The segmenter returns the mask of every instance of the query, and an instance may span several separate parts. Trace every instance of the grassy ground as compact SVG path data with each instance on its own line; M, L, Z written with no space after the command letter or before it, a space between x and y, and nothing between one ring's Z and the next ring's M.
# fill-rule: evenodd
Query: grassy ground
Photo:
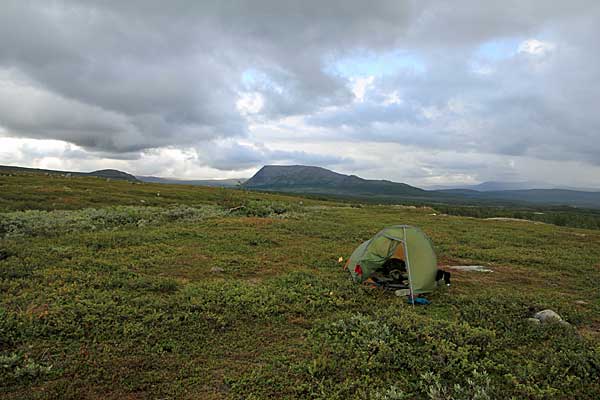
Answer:
M87 398L216 398L430 399L562 398L600 398L600 232L513 221L490 221L433 214L432 209L391 206L352 206L291 197L194 187L126 183L99 179L17 175L0 177L0 397L4 399ZM453 285L431 295L432 305L413 308L402 298L351 284L337 260L385 226L402 223L420 226L434 241L441 264L478 264L492 267L493 273L455 272ZM530 326L525 319L544 308L553 308L573 326Z

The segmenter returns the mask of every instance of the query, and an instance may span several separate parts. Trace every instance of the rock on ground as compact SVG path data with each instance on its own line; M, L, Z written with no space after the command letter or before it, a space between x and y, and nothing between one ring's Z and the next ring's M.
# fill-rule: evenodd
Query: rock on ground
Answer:
M551 322L559 323L563 325L569 325L569 323L563 320L561 316L559 314L552 310L548 309L538 312L534 315L534 318L538 320L542 323L553 323Z
M466 271L471 272L469 271L482 272L494 272L491 269L484 266L473 265L471 266L450 266L451 269L462 271Z

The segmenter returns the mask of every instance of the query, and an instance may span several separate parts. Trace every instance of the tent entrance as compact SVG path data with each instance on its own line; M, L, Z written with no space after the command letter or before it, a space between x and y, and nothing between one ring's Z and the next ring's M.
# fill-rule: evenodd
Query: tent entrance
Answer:
M376 285L388 290L409 289L411 298L414 294L412 278L412 274L408 249L406 230L406 226L399 226L402 230L402 239L396 236L385 233L378 235L372 239L370 244L365 249L365 253L370 252L372 256L379 259L378 264L372 270L371 279Z
M377 254L380 258L379 265L372 272L371 279L376 285L388 290L410 289L410 274L408 270L408 264L406 261L406 247L404 241L397 238L393 238L385 236L379 239L379 243L373 243L374 246L368 249Z

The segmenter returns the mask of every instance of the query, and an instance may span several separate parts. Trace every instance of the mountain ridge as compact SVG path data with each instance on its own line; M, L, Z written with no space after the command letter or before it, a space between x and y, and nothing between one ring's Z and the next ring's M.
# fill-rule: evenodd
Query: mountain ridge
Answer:
M581 187L577 187L562 185L556 185L545 182L531 181L485 181L478 184L452 185L440 185L428 186L426 190L475 190L480 192L501 191L522 190L545 189L570 190L584 192L600 192L600 188Z
M114 169L106 169L89 172L64 171L0 165L0 173L39 173L43 174L82 177L95 177L136 182L195 185L234 188L239 187L252 190L283 192L302 195L303 194L320 195L386 203L405 201L433 203L460 203L472 205L498 205L502 206L514 204L529 205L579 207L600 209L600 192L585 191L568 189L534 189L478 191L471 189L426 190L403 183L394 182L387 180L374 180L364 179L355 175L345 175L321 167L298 165L285 166L271 165L264 166L252 177L240 185L239 179L211 180L181 180L153 177L136 177L125 172Z
M66 171L46 169L22 167L14 166L0 165L0 172L7 172L32 173L50 174L55 175L73 176L94 177L128 181L135 182L140 182L134 175L115 169L105 169L88 172Z
M328 195L387 201L418 200L442 202L464 202L478 204L494 204L519 203L560 206L600 208L600 193L561 189L533 189L480 191L469 189L426 190L400 183L383 180L367 180L354 175L345 175L320 167L297 165L286 166L266 165L241 186L249 189L269 191L276 191L300 194L307 194Z
M419 197L426 195L428 191L402 183L398 183L385 180L367 180L354 175L345 175L321 167L298 165L284 166L268 165L263 167L252 177L241 186L248 188L263 190L279 190L295 192L310 191L318 191L315 193L354 194L371 194L375 192L382 195L402 195Z

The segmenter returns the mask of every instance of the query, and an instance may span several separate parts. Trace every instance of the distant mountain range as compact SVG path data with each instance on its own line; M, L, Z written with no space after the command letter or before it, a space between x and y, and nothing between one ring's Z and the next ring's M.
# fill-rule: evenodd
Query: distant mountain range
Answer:
M489 203L493 203L501 201L508 202L526 203L553 206L565 206L591 208L600 208L600 192L592 192L558 189L539 189L517 190L491 191L482 192L480 191L460 189L435 191L437 194L446 195L455 199L460 198L466 200L479 201Z
M0 166L0 172L8 173L12 172L25 173L35 173L70 176L78 176L95 177L136 182L139 180L133 175L114 169L109 169L99 170L87 173L83 172L64 171L43 169L30 168L10 166Z
M243 183L248 179L244 178L234 179L194 180L184 180L169 178L165 178L150 176L137 176L135 177L141 181L150 183L173 184L190 185L199 186L222 187L237 187Z
M465 202L481 204L530 203L545 205L563 205L579 207L600 208L600 192L590 192L560 189L540 189L498 190L499 183L490 183L480 186L480 190L467 189L425 190L402 183L397 183L384 180L368 180L352 175L344 175L319 167L297 165L293 166L265 166L242 185L249 189L284 192L329 195L382 201L417 200L448 202Z
M219 187L236 187L246 181L246 178L234 179L197 180L182 180L170 178L165 178L150 176L135 176L125 172L113 169L107 169L90 172L80 172L42 169L11 166L4 166L0 165L0 172L11 173L9 172L28 173L36 173L57 175L70 176L91 176L95 177L136 182L160 183L165 184L174 184Z
M437 185L428 187L429 190L439 190L462 189L481 191L485 192L490 191L522 190L539 189L556 189L569 190L593 192L600 192L600 189L595 189L560 185L556 185L545 182L526 181L514 182L489 181L474 185Z
M251 179L195 180L183 180L145 176L135 176L118 170L110 169L87 172L62 171L8 166L0 166L0 173L28 173L57 174L65 176L85 176L139 182L227 187L241 187L254 190L283 192L299 194L310 194L353 199L364 201L389 202L414 201L486 205L533 204L549 206L566 206L592 208L600 208L600 192L550 188L532 189L499 189L508 187L515 188L524 183L488 182L465 189L425 190L406 184L383 180L367 180L354 175L344 175L321 167L297 165L289 166L271 166L263 166Z

